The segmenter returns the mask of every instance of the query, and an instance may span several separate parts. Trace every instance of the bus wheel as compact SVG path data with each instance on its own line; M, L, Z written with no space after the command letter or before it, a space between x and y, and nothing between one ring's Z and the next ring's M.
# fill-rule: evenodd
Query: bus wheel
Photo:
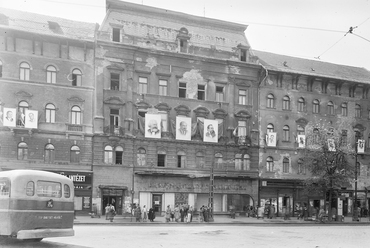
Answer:
M26 241L36 242L40 242L43 238L35 238L31 239L26 239Z

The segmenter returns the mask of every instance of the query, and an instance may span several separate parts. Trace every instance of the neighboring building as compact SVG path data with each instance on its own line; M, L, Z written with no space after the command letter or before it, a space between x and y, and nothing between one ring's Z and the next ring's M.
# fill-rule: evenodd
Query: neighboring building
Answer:
M113 203L120 214L130 212L131 204L136 203L154 208L156 212L162 213L167 205L189 204L198 210L203 205L208 205L209 196L213 191L214 211L226 213L231 205L235 206L237 211L242 211L248 205L255 205L258 201L258 85L263 71L252 54L244 32L247 26L119 1L108 0L107 5L107 13L97 35L96 63L96 92L94 122L94 158L93 165L94 177L93 200L104 206L108 203ZM212 165L214 169L214 191L210 190L210 178ZM177 130L182 127L187 127L187 133ZM211 131L209 137L206 132L207 128ZM158 126L159 132L153 128Z
M91 207L92 183L92 145L93 127L92 122L94 86L94 44L96 24L72 21L54 17L0 8L0 166L1 170L18 169L36 169L52 171L72 178L75 184L75 210L89 212Z
M333 123L333 128L338 128L337 121L354 123L348 130L342 130L344 140L349 143L355 144L354 131L359 131L362 138L366 140L367 147L364 154L357 157L360 166L358 188L358 206L369 208L369 199L367 195L367 189L370 185L369 160L370 127L369 123L370 115L370 92L370 72L365 69L298 58L258 51L254 51L260 62L268 72L268 76L261 85L260 90L260 167L260 192L261 204L274 204L281 216L284 206L292 211L294 206L306 204L312 207L319 207L324 205L324 195L304 195L302 191L302 180L310 176L309 171L302 166L302 154L300 150L304 146L299 140L305 141L305 130L307 126L324 120ZM340 191L342 195L342 213L346 216L352 214L352 208L354 197L354 185L350 187L343 187ZM271 136L275 140L270 140Z

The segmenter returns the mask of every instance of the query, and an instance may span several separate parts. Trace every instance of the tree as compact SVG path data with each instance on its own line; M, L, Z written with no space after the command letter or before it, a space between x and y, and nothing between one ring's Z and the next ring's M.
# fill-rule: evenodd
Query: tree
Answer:
M354 140L354 134L351 122L341 119L336 125L336 129L330 123L320 122L316 122L315 124L309 123L306 128L306 145L303 151L303 162L310 173L311 177L307 178L304 182L306 193L318 193L324 196L328 195L329 205L328 213L330 221L332 218L332 212L331 203L337 192L335 190L350 184L353 179L355 166L351 161L355 153L352 143L347 140Z

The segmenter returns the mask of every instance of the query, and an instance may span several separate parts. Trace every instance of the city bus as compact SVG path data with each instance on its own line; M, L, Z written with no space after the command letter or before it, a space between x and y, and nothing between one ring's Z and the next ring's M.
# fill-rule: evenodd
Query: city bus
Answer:
M8 171L0 171L0 236L26 240L40 241L44 238L53 237L74 236L73 224L74 218L74 188L73 181L65 176L50 172L34 170L10 170Z

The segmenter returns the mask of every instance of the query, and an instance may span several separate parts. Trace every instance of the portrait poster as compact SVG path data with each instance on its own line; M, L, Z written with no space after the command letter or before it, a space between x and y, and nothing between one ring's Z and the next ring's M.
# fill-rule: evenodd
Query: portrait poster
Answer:
M4 126L15 127L16 125L16 109L14 108L4 108L3 119L3 124Z
M26 109L25 112L25 128L37 128L38 126L38 111L34 110L30 110Z
M276 134L277 136L276 132L271 132L267 134L266 140L267 146L276 147Z
M300 148L305 148L305 142L306 138L305 135L297 135L297 140L299 149Z
M217 143L218 141L218 121L216 120L204 119L204 124L203 137L203 141L206 142L210 142Z
M186 140L190 141L191 139L191 118L187 117L176 116L176 139L179 140Z
M145 117L145 137L148 138L161 138L161 115L157 114L146 114Z
M329 139L327 140L328 146L328 150L331 151L335 152L336 151L334 139Z
M359 139L357 143L357 153L363 154L365 151L365 140Z

